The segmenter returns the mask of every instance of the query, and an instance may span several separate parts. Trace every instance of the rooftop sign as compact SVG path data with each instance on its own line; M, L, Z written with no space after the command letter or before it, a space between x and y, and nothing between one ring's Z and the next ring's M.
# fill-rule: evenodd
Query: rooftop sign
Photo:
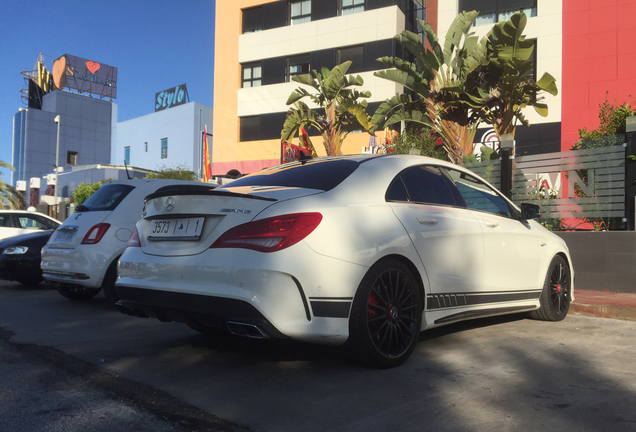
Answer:
M101 63L96 62L67 54L66 54L55 60L53 67L53 80L56 88L66 88L75 89L81 92L86 92L104 97L117 98L117 68Z
M189 101L189 96L187 91L186 84L182 84L173 88L159 92L155 94L155 112L167 109L176 106L185 104L187 98Z

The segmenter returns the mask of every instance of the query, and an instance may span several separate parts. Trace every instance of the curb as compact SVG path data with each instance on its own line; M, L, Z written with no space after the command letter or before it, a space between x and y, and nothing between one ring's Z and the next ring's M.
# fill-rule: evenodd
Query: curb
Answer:
M570 312L582 315L616 319L632 321L636 321L636 308L620 306L606 305L596 305L577 303L575 302L570 305Z

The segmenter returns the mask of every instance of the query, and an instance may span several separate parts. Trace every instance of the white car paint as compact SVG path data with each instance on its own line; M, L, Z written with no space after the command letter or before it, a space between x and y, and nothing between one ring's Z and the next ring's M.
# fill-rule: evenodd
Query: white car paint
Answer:
M56 283L63 283L92 288L101 288L107 269L123 252L135 224L142 214L144 205L144 197L160 188L177 183L200 186L204 184L200 182L157 179L134 179L128 180L105 182L101 187L112 185L127 185L134 188L117 206L114 210L96 211L77 211L68 217L58 228L42 250L41 266L45 280ZM82 240L91 228L100 223L107 223L111 225L97 244L82 244ZM73 236L70 241L61 241L63 235ZM84 275L80 279L77 275Z
M519 209L488 186L482 186L504 203L514 218L448 205L437 205L407 201L387 201L387 188L400 172L422 165L456 170L456 174L477 176L452 164L419 156L392 155L330 158L309 161L306 165L339 160L359 161L357 169L334 188L326 191L309 188L274 187L266 183L268 174L294 166L301 170L303 165L298 163L254 173L255 186L242 186L251 176L217 189L210 195L189 193L149 197L143 218L137 223L140 247L128 247L120 258L116 286L121 299L120 306L125 313L210 326L214 320L231 321L242 318L233 308L254 311L263 316L243 321L258 327L266 336L285 337L307 341L341 344L350 338L352 305L364 277L381 262L398 259L410 266L425 299L420 330L472 317L536 310L540 305L540 296L550 261L559 253L570 263L569 253L563 240L546 230L537 221L515 219ZM296 213L320 213L323 219L314 230L300 242L276 252L263 252L240 248L209 248L228 230L243 224ZM147 239L155 220L190 215L205 216L205 224L200 238L196 241ZM573 270L567 295L572 300ZM210 314L201 323L197 314ZM166 207L169 200L175 207L169 212Z
M35 230L46 230L53 229L61 223L53 218L39 212L24 210L0 210L0 239L2 239L23 234L31 233Z

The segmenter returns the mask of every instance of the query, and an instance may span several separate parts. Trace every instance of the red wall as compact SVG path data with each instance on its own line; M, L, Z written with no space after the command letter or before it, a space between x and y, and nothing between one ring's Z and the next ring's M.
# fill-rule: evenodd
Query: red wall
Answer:
M562 150L569 150L578 138L578 130L586 126L589 130L598 128L598 105L604 101L607 95L608 100L619 103L628 102L633 103L636 92L636 0L563 0L563 80L561 85L562 97Z

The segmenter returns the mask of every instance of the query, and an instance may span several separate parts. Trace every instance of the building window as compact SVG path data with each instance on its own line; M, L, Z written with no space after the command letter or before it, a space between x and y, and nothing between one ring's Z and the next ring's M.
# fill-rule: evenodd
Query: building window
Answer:
M529 17L533 17L537 15L537 0L459 0L459 11L467 11L476 10L480 11L480 15L475 19L475 26L494 24L498 22L508 20L514 13L523 12Z
M242 10L242 33L249 33L261 31L263 30L263 11L261 6L253 8Z
M311 21L311 0L302 0L298 1L294 1L290 2L289 11L290 21L289 21L291 25L299 24Z
M339 9L340 15L346 15L365 11L365 0L341 0L340 8Z
M364 71L364 46L356 46L343 48L338 49L336 57L337 61L337 64L341 64L346 61L352 61L351 65L347 72L350 73L358 73Z
M242 66L242 88L246 88L255 87L261 86L261 77L262 67L260 63L255 63L251 64Z
M161 159L166 159L168 156L168 140L167 138L163 138L162 140L161 138Z
M144 150L147 154L148 150L148 142L145 142L144 145Z
M130 165L130 148L131 147L127 146L125 147L124 148L124 161L125 165Z
M77 165L77 158L78 152L72 151L67 151L67 164L73 165Z
M260 126L260 116L249 116L247 117L240 117L240 124L239 141L253 141L261 139Z
M310 55L308 54L301 55L288 58L287 71L286 82L290 82L292 77L296 75L307 74L310 70Z

